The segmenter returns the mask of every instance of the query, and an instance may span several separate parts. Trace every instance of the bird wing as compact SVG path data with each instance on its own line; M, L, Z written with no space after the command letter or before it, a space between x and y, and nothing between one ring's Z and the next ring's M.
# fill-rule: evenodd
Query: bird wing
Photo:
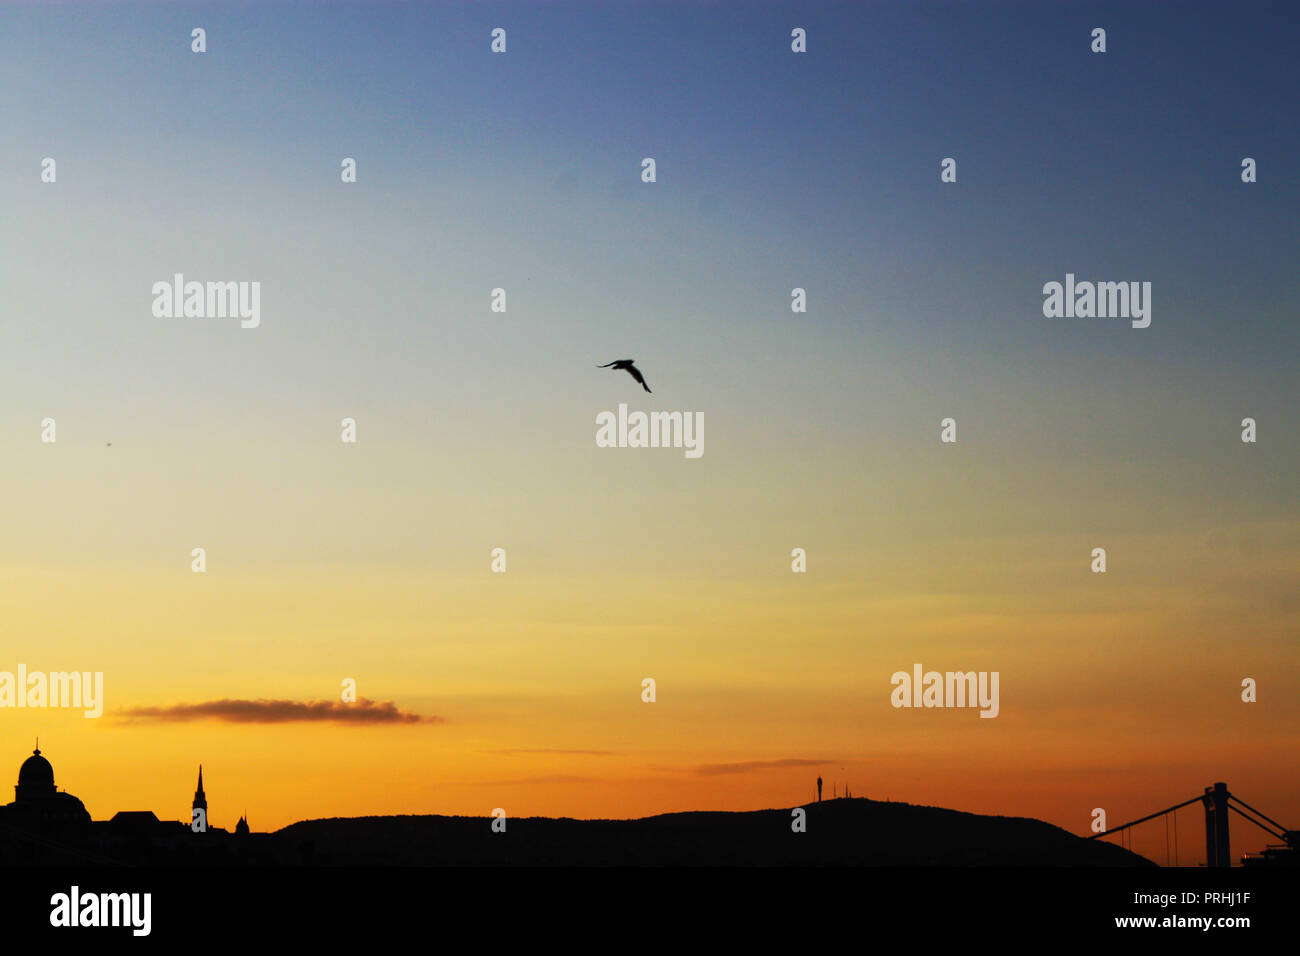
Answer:
M650 391L642 374L635 366L629 365L626 370L630 373L635 380L639 383L648 391Z

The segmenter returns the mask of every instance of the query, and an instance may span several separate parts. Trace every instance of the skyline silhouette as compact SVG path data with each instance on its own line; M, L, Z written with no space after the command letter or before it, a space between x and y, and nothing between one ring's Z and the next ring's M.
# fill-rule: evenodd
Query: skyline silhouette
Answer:
M1222 782L1199 797L1108 831L1081 837L1037 820L972 814L958 810L852 796L849 787L823 801L821 776L816 779L817 796L807 804L740 812L690 811L627 819L515 818L512 840L494 841L489 834L505 834L511 821L501 808L480 817L431 813L298 820L274 832L253 832L244 812L230 831L210 821L201 763L188 820L171 822L148 809L119 810L107 819L95 820L77 797L55 785L54 769L38 745L20 767L13 802L0 807L0 865L66 863L101 865L129 862L163 865L229 864L404 865L792 865L825 864L879 866L1159 866L1160 862L1132 853L1130 827L1203 801L1206 815L1204 853L1198 850L1196 832L1180 848L1176 821L1171 845L1167 819L1165 866L1293 866L1300 862L1300 835L1228 793ZM1234 811L1274 838L1262 853L1229 849L1229 798L1251 812ZM815 838L790 840L807 833L813 820Z
M20 767L14 802L0 807L0 864L166 865L294 864L345 865L793 865L810 864L881 865L1052 865L1137 866L1151 863L1114 846L1082 840L1038 821L983 817L943 809L842 798L788 810L771 809L746 813L677 813L633 820L509 819L499 810L481 818L427 815L298 821L275 833L252 833L245 814L231 832L211 824L200 764L190 821L170 822L145 809L120 810L106 820L93 820L79 799L55 785L54 769L38 746Z

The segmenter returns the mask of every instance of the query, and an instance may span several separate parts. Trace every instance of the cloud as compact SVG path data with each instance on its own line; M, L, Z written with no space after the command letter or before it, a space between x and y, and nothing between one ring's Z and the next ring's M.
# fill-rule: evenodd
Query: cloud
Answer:
M484 752L499 755L534 754L553 754L576 755L604 756L613 755L613 751L578 749L558 749L542 748L538 749L524 748L513 748L484 751Z
M118 712L127 718L171 722L183 722L197 720L215 720L236 723L330 722L360 724L403 723L444 723L444 718L401 712L393 702L380 702L359 698L354 704L335 701L303 701L260 699L256 700L224 699L191 704L180 703L164 707L143 707L129 708Z
M598 782L601 778L573 775L547 775L543 776L525 777L511 779L472 781L463 782L467 786L490 786L500 788L522 785L551 784L570 784Z
M784 759L715 764L704 764L695 766L692 771L695 775L708 776L749 772L759 770L799 767L814 767L835 764L835 760L815 759L788 758Z

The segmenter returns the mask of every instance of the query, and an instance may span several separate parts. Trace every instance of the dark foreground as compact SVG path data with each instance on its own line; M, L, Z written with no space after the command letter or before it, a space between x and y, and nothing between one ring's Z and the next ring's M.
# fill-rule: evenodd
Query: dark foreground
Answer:
M1223 950L1258 947L1291 933L1300 869L1109 867L740 867L429 868L337 867L25 867L0 869L0 915L9 942L45 936L57 952L73 951L68 944L142 943L127 926L51 926L55 900L77 887L79 894L148 894L150 939L187 948L268 941L301 949L312 942L331 952L358 940L368 953L410 942L429 949L459 939L479 950L560 945L579 952L642 951L660 946L687 953L709 947L727 953L809 950L900 942L919 952L950 945L976 953L1005 944L1042 949L1044 943L1134 937L1126 948L1179 947L1198 939Z
M1028 818L985 816L933 807L858 799L841 799L806 805L802 831L796 831L793 810L675 813L633 820L509 819L495 822L488 817L384 816L303 821L273 833L236 835L217 830L198 835L182 824L159 822L149 813L128 821L73 830L24 831L13 827L0 828L0 864L193 867L362 866L885 866L897 867L970 866L1149 867L1155 864L1108 842L1086 840L1044 822Z

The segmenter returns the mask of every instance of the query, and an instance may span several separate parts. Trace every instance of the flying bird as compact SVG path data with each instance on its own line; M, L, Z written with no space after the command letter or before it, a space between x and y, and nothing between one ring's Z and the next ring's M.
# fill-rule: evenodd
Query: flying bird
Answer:
M629 359L617 360L606 365L596 366L599 368L608 368L621 369L626 371L648 392L652 391L648 386L641 372L633 364L635 360Z

